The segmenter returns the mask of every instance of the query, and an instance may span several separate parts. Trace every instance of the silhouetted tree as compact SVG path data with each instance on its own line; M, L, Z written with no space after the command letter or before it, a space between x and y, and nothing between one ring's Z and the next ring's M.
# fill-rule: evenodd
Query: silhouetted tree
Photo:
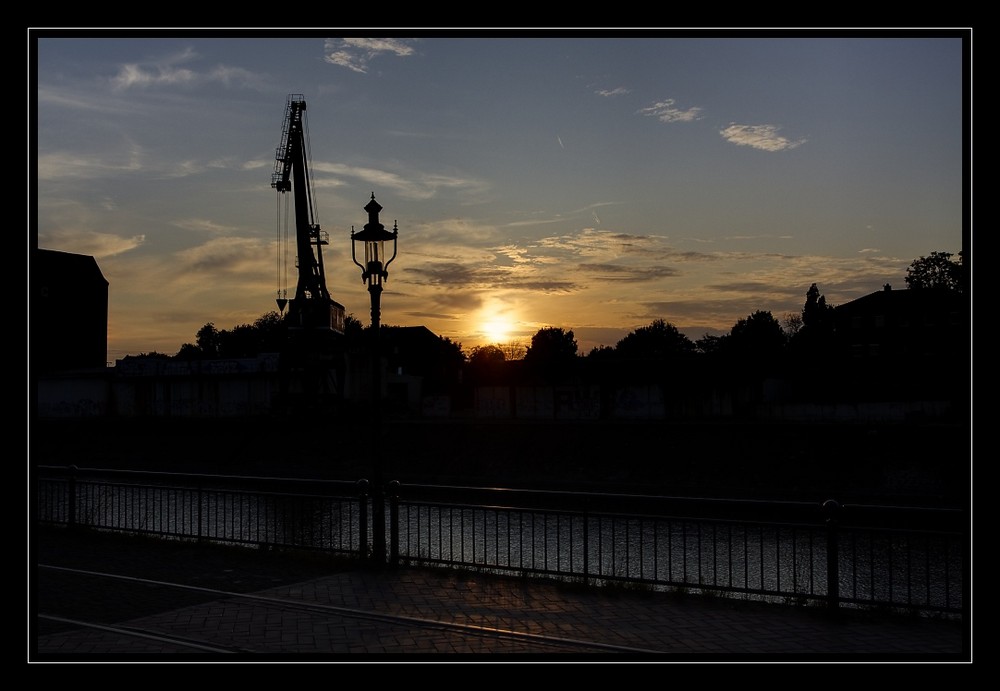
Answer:
M820 294L817 284L813 282L806 294L806 301L803 308L801 321L804 328L818 330L832 327L833 321L833 307L828 305L824 295Z
M220 347L220 335L213 322L208 322L196 333L196 345L200 351L203 357L210 358L218 356Z
M725 344L728 338L728 334L720 335L711 335L707 333L695 341L695 345L698 352L705 354L717 354L721 352L725 349Z
M254 321L252 326L257 335L260 345L260 352L280 352L284 346L287 338L286 324L281 314L275 311L269 311Z
M457 385L461 378L460 374L466 363L466 356L462 348L461 343L454 341L447 337L438 336L438 345L436 352L429 354L429 361L424 364L426 370L425 388L428 393L444 393L448 392Z
M503 352L506 360L509 361L520 360L524 358L527 349L525 345L519 341L515 340L512 340L504 344L496 344Z
M926 289L941 288L962 293L964 288L964 278L963 253L959 252L957 260L952 260L953 254L945 252L932 252L929 256L920 258L912 262L907 270L905 281L909 289Z
M592 348L587 355L588 360L608 361L614 358L616 351L613 346L600 345Z
M219 331L219 345L218 352L220 358L240 358L251 357L261 352L261 343L258 337L258 332L250 325L242 324L236 326L231 329Z
M638 328L627 335L618 342L615 349L617 354L622 357L636 359L661 359L666 357L694 353L695 345L687 336L683 334L673 325L659 318L646 326Z
M184 360L195 360L203 358L203 354L198 346L190 343L184 343L180 348L175 357Z
M494 385L500 383L504 373L503 365L506 361L506 357L501 347L495 344L473 347L469 355L466 369L469 375L469 383L474 386L481 385Z
M747 317L737 321L725 342L725 348L729 354L739 357L749 357L757 361L774 361L782 352L786 342L786 338L780 324L771 312L758 310Z
M524 362L529 372L535 376L554 381L564 378L573 372L576 364L578 346L572 329L568 331L557 327L546 327L541 329L532 337L530 345L525 353Z
M827 304L825 296L821 294L816 283L813 283L807 291L806 298L801 314L801 327L788 338L791 352L794 356L802 358L823 358L831 353L834 345L833 341L835 334L835 311L833 307Z
M504 351L496 344L479 346L474 347L469 354L468 361L470 365L477 366L486 366L506 361L506 357Z
M788 339L794 338L798 334L802 327L803 323L801 314L791 313L786 313L782 320L782 327Z

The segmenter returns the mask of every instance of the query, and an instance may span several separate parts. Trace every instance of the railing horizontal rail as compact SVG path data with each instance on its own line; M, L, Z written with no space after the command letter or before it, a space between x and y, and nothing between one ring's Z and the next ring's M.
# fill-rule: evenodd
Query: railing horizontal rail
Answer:
M35 515L39 522L178 538L330 551L384 562L457 567L512 574L529 574L594 584L629 584L652 588L714 592L758 599L945 613L963 616L969 555L965 512L955 509L634 495L389 483L384 517L373 515L368 482L89 469L43 466L36 472ZM384 531L388 555L373 554L373 531Z

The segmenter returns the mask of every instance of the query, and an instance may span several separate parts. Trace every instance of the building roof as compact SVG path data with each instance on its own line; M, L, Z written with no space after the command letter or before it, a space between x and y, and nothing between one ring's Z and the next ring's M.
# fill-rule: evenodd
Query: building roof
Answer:
M53 250L37 248L33 257L35 278L46 283L85 283L108 285L107 281L93 256L77 254Z

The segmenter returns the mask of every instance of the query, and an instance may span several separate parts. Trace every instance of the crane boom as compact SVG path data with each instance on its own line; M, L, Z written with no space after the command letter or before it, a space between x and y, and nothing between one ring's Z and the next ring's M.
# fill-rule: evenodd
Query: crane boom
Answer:
M330 298L326 284L322 253L322 247L328 244L328 236L314 220L307 156L305 121L306 102L301 94L292 94L288 96L280 144L276 151L276 162L271 184L279 193L293 193L298 276L295 294L289 306L288 323L290 328L327 329L343 334L344 322L344 307Z

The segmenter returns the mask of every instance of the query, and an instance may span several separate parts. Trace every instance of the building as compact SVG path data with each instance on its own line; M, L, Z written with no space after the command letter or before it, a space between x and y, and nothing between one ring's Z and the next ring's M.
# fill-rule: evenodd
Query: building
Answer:
M943 289L918 289L894 290L887 284L882 290L867 295L835 308L836 337L843 356L855 361L905 362L910 365L951 360L957 361L969 354L968 322L966 318L967 303L962 293Z
M109 285L94 257L44 249L34 249L29 266L29 364L36 373L97 368L105 368L107 364L108 290Z

